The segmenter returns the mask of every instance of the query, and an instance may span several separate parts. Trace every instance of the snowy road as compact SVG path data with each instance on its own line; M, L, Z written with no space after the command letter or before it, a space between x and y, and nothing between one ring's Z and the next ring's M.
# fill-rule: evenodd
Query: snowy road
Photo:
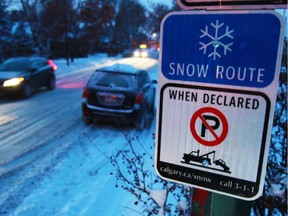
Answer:
M140 132L130 127L126 128L121 126L108 124L96 124L89 126L84 125L81 120L81 95L83 86L95 68L87 68L87 69L59 76L56 89L52 91L41 90L27 100L15 100L0 99L0 215L30 215L67 215L71 216L76 215L142 215L130 206L133 201L127 192L115 188L115 177L109 174L113 169L109 162L109 157L118 150L124 148L127 144L125 137L139 136L142 146L150 146L153 142L152 136L155 130L155 120L148 130ZM158 65L156 60L150 59L131 59L118 59L122 63L131 63L140 67L147 69L153 78L157 78Z

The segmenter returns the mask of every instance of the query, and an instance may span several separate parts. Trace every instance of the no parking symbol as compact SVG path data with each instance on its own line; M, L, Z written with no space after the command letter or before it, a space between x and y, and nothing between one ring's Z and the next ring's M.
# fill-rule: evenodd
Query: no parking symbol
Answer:
M207 146L215 146L221 144L225 139L228 133L228 123L226 118L222 112L217 109L210 107L205 107L196 111L193 115L190 122L190 129L193 137L201 144ZM201 127L200 128L196 126L197 122L200 122ZM212 140L208 139L208 138L211 133L212 136Z

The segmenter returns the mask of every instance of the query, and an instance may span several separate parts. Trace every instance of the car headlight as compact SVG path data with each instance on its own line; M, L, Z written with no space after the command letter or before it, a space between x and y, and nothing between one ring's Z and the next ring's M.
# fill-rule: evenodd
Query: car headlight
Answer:
M145 51L144 50L141 54L141 57L147 57L148 55L149 54Z
M24 81L24 78L22 77L18 77L20 78L14 78L7 80L3 83L3 86L6 87L16 86L20 84L20 83Z
M139 51L135 51L134 53L134 57L140 57L140 52Z

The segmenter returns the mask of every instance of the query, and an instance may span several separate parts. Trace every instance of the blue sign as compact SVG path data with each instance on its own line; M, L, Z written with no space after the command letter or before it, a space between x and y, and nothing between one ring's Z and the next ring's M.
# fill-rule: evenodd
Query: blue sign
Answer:
M165 18L162 24L162 41L161 69L163 74L167 79L173 80L199 82L237 86L264 88L271 84L275 77L275 73L277 68L277 60L279 49L283 49L279 45L279 40L281 32L281 23L280 19L276 13L267 12L259 13L236 13L230 12L218 14L216 13L197 13L182 12L178 13L172 13Z

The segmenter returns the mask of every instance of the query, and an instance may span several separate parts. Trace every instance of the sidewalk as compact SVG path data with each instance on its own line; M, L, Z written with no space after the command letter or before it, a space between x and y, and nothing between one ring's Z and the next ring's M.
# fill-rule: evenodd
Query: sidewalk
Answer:
M59 79L59 77L63 77L66 75L70 75L76 73L83 72L87 70L95 69L100 66L107 63L114 61L122 57L120 56L110 57L109 58L107 54L102 53L98 53L87 57L79 58L75 58L73 62L70 62L69 66L67 66L67 62L66 59L52 59L52 60L57 66L56 75Z

